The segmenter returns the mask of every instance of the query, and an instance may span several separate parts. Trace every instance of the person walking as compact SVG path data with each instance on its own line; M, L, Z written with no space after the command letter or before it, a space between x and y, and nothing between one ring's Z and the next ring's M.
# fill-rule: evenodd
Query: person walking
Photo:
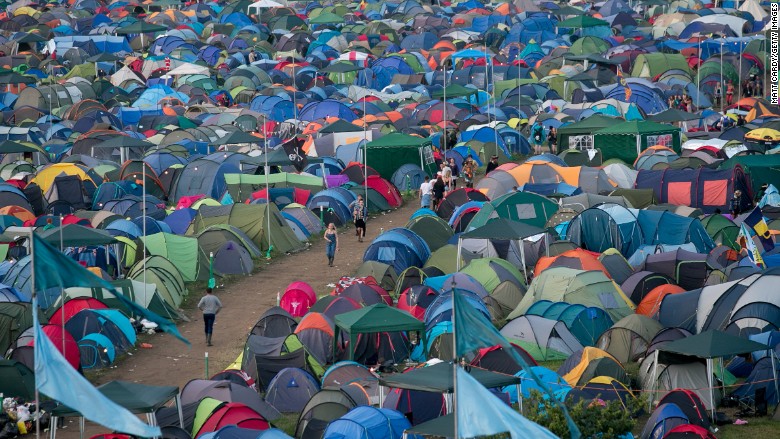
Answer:
M451 170L451 185L450 190L453 191L458 188L457 187L457 180L459 176L459 169L453 157L452 159L452 156L449 160L449 167Z
M437 173L437 178L432 187L433 199L434 210L438 210L440 204L445 194L446 190L446 186L441 173Z
M735 190L731 199L729 203L729 210L732 216L732 218L736 218L738 216L742 213L742 200L741 198L742 194L741 190Z
M465 159L463 165L461 172L463 175L466 187L469 188L473 188L473 181L475 169L475 163L469 154Z
M486 167L486 175L490 173L492 171L499 167L498 159L498 155L493 155L488 163Z
M734 85L732 81L730 79L729 81L726 90L726 102L729 106L733 104L734 89Z
M421 201L420 208L431 208L432 189L432 185L430 179L427 175L424 178L424 182L420 185L419 192L419 197Z
M217 313L219 313L223 306L219 298L214 295L212 288L207 288L204 295L198 303L198 309L202 310L207 346L212 346L212 339L213 327Z
M537 119L534 123L531 128L532 140L534 146L535 154L539 156L542 152L542 145L544 138L544 128L541 123Z
M328 265L332 268L336 253L339 249L337 231L334 223L330 223L324 233L324 238L327 242L326 247L326 254L328 258Z
M365 218L366 214L365 210L366 210L364 202L362 195L358 195L357 201L355 203L352 214L357 236L359 242L363 242L363 238L365 237L366 227Z
M555 127L551 127L549 131L547 136L548 144L550 151L551 154L557 154L557 131Z

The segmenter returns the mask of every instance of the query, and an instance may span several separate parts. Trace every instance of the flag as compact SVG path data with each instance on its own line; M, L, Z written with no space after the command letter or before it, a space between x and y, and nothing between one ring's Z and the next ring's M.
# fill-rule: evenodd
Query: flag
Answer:
M627 103L631 99L632 92L625 79L624 74L620 65L617 65L617 76L619 80L619 84L624 88L625 100Z
M759 238L764 248L764 251L769 251L774 248L774 244L771 238L771 234L768 226L759 207L755 207L752 212L745 217L742 223L746 224L753 229L755 233Z
M749 230L746 224L744 222L740 227L740 231L738 239L742 246L747 249L749 258L754 264L760 268L766 268L766 266L761 255L761 254L752 238Z
M189 345L188 341L181 335L173 323L144 308L123 295L109 282L102 279L59 251L43 240L37 234L32 233L32 250L35 284L33 294L51 289L59 290L72 287L103 288L112 294L135 314L155 323L164 331L170 333Z
M302 147L304 143L302 139L296 136L284 143L282 145L291 163L298 172L302 172L304 170L308 163L307 157Z
M85 418L112 430L138 437L148 438L161 436L160 428L147 425L131 412L115 403L104 395L72 367L41 329L37 312L33 312L35 341L34 345L35 381L37 390L47 396L78 412ZM33 309L38 309L37 296L33 295Z
M499 399L467 372L458 366L456 370L457 427L458 437L468 438L509 433L511 438L558 438L554 434L545 428L529 420ZM489 413L489 416L477 416L478 413Z
M472 306L458 289L454 288L450 291L453 296L453 319L454 335L456 342L456 355L460 357L482 348L499 345L528 375L561 409L565 415L572 439L581 438L581 433L571 417L566 407L555 397L554 393L544 381L536 375L531 368L508 341L495 327L489 320Z

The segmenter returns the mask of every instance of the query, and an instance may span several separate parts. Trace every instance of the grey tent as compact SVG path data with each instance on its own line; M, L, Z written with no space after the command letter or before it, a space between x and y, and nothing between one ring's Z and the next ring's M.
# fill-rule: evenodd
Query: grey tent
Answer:
M285 337L293 333L298 323L287 311L280 307L275 306L268 309L258 320L252 329L249 335L254 335L272 338Z
M577 339L569 330L563 322L534 315L524 315L511 320L500 331L502 335L525 350L537 361L564 360L583 347Z
M272 421L280 417L280 413L269 404L255 391L249 388L227 380L217 381L209 380L195 379L190 381L182 388L181 395L181 402L185 405L198 402L207 397L228 403L235 402L243 404L249 407L261 415L268 421Z
M644 356L649 344L658 332L664 328L656 321L640 314L631 314L618 321L608 330L601 335L595 346L609 353L623 364L637 361L640 357Z
M254 267L252 257L248 250L243 246L231 240L222 244L214 255L214 272L221 275L250 275Z
M296 428L295 437L303 439L320 439L326 428L330 422L343 416L353 408L357 407L358 403L346 392L337 388L327 388L321 390L312 397L307 403L301 412Z
M307 371L297 368L285 368L278 372L269 384L266 390L266 401L281 413L300 413L305 407L307 403L320 389L319 383Z

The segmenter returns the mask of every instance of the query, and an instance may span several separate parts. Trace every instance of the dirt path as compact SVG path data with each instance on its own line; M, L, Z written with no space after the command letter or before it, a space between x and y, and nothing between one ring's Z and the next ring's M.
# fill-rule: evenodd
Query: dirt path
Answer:
M190 379L205 378L205 351L209 356L209 376L219 372L234 361L242 350L248 333L261 315L270 307L275 305L277 293L281 294L290 282L300 280L309 283L320 297L332 290L327 285L336 281L340 276L352 274L361 263L365 248L378 235L381 228L387 229L404 226L419 204L418 200L411 200L398 210L371 218L367 225L368 234L363 243L359 243L351 226L339 231L340 251L336 254L335 267L328 267L325 252L325 245L321 236L313 237L311 247L305 251L289 256L277 258L265 264L254 274L215 291L225 306L216 319L213 338L214 347L206 347L202 326L202 318L195 305L202 292L191 290L185 313L192 321L178 324L179 331L193 344L190 348L170 335L161 334L143 337L138 341L152 344L152 349L138 349L114 368L103 373L92 381L97 385L114 380L122 380L154 385L178 385L181 389ZM66 439L78 438L77 419L68 419L65 429L58 431L58 437ZM88 422L85 437L106 432L104 428Z

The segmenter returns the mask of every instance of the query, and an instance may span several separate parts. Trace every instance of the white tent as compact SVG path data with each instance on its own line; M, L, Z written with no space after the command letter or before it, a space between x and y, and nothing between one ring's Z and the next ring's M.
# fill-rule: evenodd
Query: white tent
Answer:
M209 71L208 67L190 63L185 63L169 71L165 76L169 76L190 75L200 74L209 75Z
M256 13L260 13L260 9L269 8L283 7L284 5L275 1L271 0L260 0L253 3L248 6L247 11L248 15L252 9L256 9Z

